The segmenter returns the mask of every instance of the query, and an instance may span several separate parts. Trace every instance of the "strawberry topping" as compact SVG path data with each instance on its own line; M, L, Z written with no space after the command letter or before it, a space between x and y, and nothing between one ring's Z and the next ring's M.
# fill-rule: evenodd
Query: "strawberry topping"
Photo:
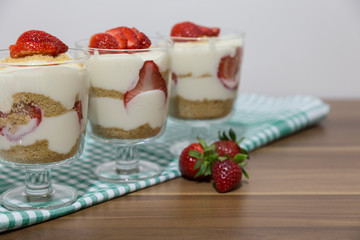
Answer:
M9 46L10 54L11 58L18 58L30 55L38 54L49 55L55 56L61 53L65 53L68 49L68 46L64 44L64 43L54 36L50 34L43 31L35 30L27 31L20 35L15 44Z
M236 49L236 52L233 58L229 55L223 57L220 61L218 68L218 77L223 85L227 88L230 89L237 89L239 81L237 80L239 79L240 67L242 53L242 49L240 47Z
M166 99L167 97L167 88L166 83L160 72L159 68L155 63L154 61L148 60L149 61L145 61L142 67L139 72L139 79L137 82L135 87L127 91L124 95L124 104L126 109L127 104L136 96L141 93L152 90L160 90L164 92Z
M117 48L120 49L126 49L127 47L127 39L124 34L120 27L116 28L114 28L106 31L106 33L111 35L116 39L118 46Z
M107 49L143 49L151 47L151 41L144 33L139 31L135 27L131 28L122 26L114 28L105 31L105 33L100 33L93 35L90 41L89 47Z
M151 42L149 38L142 32L140 32L134 27L130 29L135 33L138 40L139 40L140 48L145 49L145 48L149 48L151 46Z
M219 35L220 31L220 29L216 27L211 28L199 25L196 24L192 22L187 21L185 22L177 23L172 27L170 35L174 37L187 37L191 38L204 37L215 37Z
M98 33L96 34L95 34L90 38L89 47L93 48L106 49L117 49L118 47L118 41L111 35L107 33Z

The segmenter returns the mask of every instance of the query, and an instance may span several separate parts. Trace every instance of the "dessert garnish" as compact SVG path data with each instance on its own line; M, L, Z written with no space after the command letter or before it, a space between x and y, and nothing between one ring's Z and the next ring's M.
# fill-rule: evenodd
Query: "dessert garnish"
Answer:
M97 33L93 35L90 39L89 46L90 48L109 49L145 49L151 47L151 42L149 38L142 32L138 31L138 29L121 26L119 27L110 29L105 31L105 33Z
M194 23L189 21L185 21L185 22L178 23L176 24L172 27L170 35L173 37L197 38L200 37L214 37L218 36L220 32L220 28L216 27L208 27L200 25L198 25ZM176 38L175 41L179 41Z
M237 89L239 82L238 80L237 82L237 75L239 74L240 70L241 53L242 49L237 47L235 55L233 56L228 55L221 58L218 68L218 77L223 85L227 88L230 89Z
M68 46L66 45L56 37L50 34L43 31L37 30L29 30L20 35L15 44L9 46L10 54L11 58L19 58L31 55L39 54L46 55L56 56L59 54L67 52Z
M139 79L136 84L135 87L133 87L127 91L124 95L124 105L126 109L127 104L137 95L143 92L145 92L151 90L160 90L164 92L166 99L167 97L167 88L166 83L158 67L155 62L151 60L146 60L148 61L145 61L142 67L139 72Z
M198 137L198 143L193 143L184 148L179 158L179 169L183 177L193 180L199 181L210 180L214 180L215 189L220 193L228 192L237 187L240 182L243 174L246 178L250 178L244 167L248 164L245 160L249 158L249 155L246 150L241 148L239 145L243 139L236 140L236 134L231 128L228 135L224 132L219 134L219 140L208 146L206 142Z

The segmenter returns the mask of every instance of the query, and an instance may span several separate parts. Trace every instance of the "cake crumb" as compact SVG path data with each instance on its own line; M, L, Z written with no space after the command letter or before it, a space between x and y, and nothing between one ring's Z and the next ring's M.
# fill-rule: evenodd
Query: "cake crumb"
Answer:
M69 54L63 53L53 57L55 56L48 55L36 54L28 56L17 58L10 58L12 57L5 58L0 60L0 62L7 63L23 63L35 61L50 62L61 62L71 60L73 59L68 55Z

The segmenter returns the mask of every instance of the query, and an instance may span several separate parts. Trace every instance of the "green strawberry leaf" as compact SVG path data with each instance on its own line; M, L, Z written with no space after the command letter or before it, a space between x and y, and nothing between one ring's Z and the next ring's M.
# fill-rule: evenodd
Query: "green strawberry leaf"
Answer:
M239 163L239 166L243 167L247 166L247 162L241 162L243 163Z
M249 178L249 176L247 172L244 168L241 168L244 175L248 180Z
M204 160L200 160L196 161L196 162L194 166L194 170L200 168L201 166L204 162Z
M240 144L245 138L246 137L244 137L243 137L237 141L236 142L239 146Z
M236 134L232 128L230 128L229 133L230 139L235 142L236 142Z
M195 157L193 158L201 159L203 156L203 154L195 150L190 150L188 153L190 157Z
M206 172L208 165L205 161L200 167L200 168L196 175L195 174L195 178L196 178L202 175L206 175L204 174L207 173L207 170Z
M202 147L203 149L207 149L208 147L206 142L202 139L198 137L197 136L198 141Z
M248 155L239 153L240 154L236 154L233 159L233 161L237 163L241 163L245 161L247 159Z

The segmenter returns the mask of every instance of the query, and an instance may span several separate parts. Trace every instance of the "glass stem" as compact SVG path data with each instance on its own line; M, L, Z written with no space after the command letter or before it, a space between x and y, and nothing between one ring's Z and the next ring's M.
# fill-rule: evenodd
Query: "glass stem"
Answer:
M117 145L115 151L116 166L116 170L118 174L131 174L139 172L139 165L138 150L137 145Z
M52 184L51 171L48 167L47 169L26 169L26 180L25 193L28 198L38 199L50 197L53 192Z

